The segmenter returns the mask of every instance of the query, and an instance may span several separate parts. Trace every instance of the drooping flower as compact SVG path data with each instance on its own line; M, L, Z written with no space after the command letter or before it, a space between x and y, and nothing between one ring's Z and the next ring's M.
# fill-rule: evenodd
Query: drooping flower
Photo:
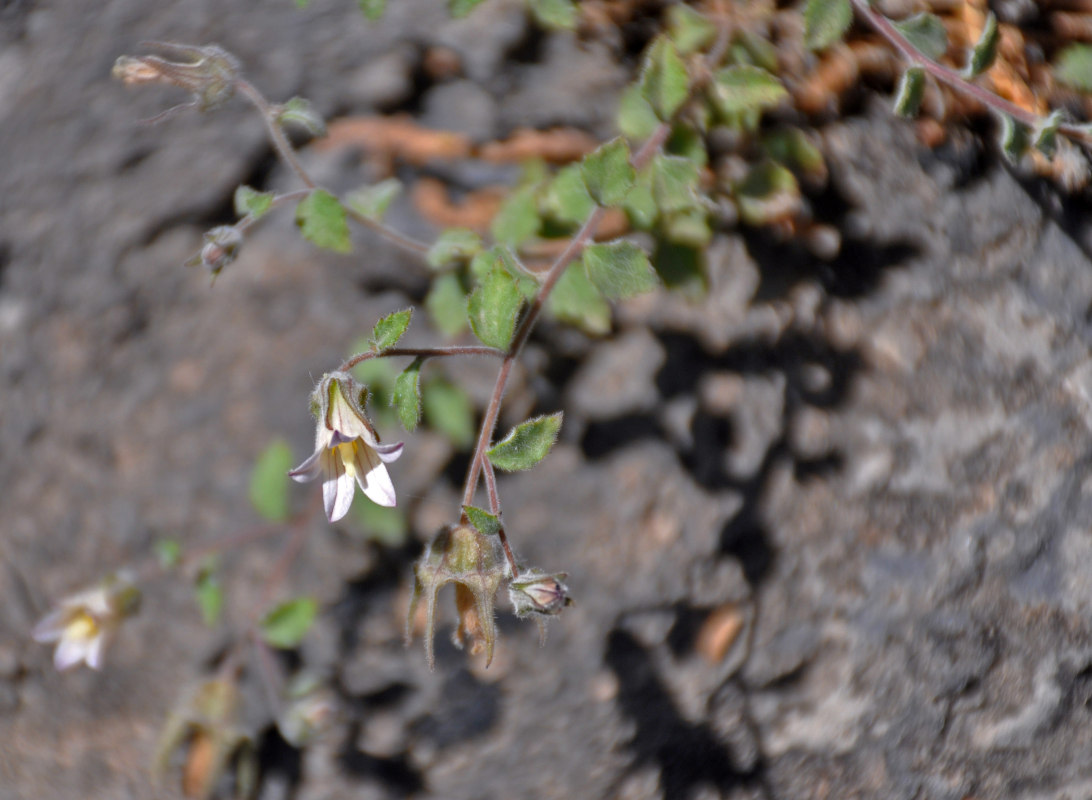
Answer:
M346 372L333 372L324 376L312 396L312 408L317 420L315 453L288 474L297 482L308 482L322 475L324 505L329 521L335 522L344 517L350 508L356 483L366 496L378 505L392 507L396 505L396 494L385 465L396 460L402 453L403 443L381 445L378 435L364 413L368 390Z
M139 604L140 592L127 578L111 576L94 588L64 598L57 609L51 612L36 625L32 633L34 640L43 643L58 643L53 657L56 669L63 671L83 662L93 669L101 669L105 650L125 618L135 613Z

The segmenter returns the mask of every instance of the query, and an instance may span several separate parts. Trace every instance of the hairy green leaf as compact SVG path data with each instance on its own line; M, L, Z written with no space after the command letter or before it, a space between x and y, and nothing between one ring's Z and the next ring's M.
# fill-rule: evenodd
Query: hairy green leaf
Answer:
M669 8L667 14L667 25L670 38L682 55L700 51L712 42L716 34L716 27L704 15L685 4L676 4Z
M631 85L621 94L617 116L617 123L620 131L626 136L633 140L642 141L650 137L657 128L660 121L650 104L645 98L641 85Z
M1048 117L1041 119L1031 134L1031 145L1050 158L1055 151L1058 128L1067 120L1064 110L1058 109L1051 113Z
M659 210L654 197L652 187L652 169L651 165L639 173L633 188L627 195L623 206L631 225L637 230L650 230L655 223L659 215Z
M523 296L513 278L501 263L495 263L494 267L477 288L472 293L468 301L467 312L471 329L484 344L503 350L508 348L514 331L516 319L522 303Z
M487 451L487 456L496 468L506 471L519 471L531 468L545 457L555 442L562 423L562 411L551 415L534 418L518 425L509 432L507 436Z
M259 192L249 186L241 185L236 190L234 196L234 206L237 216L244 216L248 215L256 219L261 217L271 209L274 192Z
M469 398L461 389L446 379L438 377L426 382L422 395L424 419L429 426L443 434L459 449L466 449L474 443L476 433L474 412Z
M635 179L635 172L630 162L630 153L628 145L623 138L618 137L601 146L586 156L582 164L582 174L588 193L595 202L603 206L615 206L623 202Z
M557 30L574 30L578 20L578 13L577 6L570 0L527 0L530 9L538 24L548 29Z
M358 0L360 10L368 21L376 21L383 17L386 9L386 0Z
M278 124L283 125L291 123L301 126L315 137L325 136L327 132L325 122L321 116L314 110L306 99L298 97L294 97L277 109L275 118Z
M271 646L282 649L291 649L298 646L314 621L318 610L318 602L312 597L299 597L280 604L267 613L260 623L260 631L262 639Z
M663 237L672 242L699 248L707 246L711 242L712 232L708 220L708 212L699 206L666 214L660 223Z
M467 298L459 277L453 271L436 276L425 299L425 306L435 327L447 337L455 336L467 327Z
M298 204L296 211L296 223L303 237L318 247L341 253L348 253L352 250L345 209L335 196L321 189L317 189L311 193Z
M689 94L689 77L685 64L679 55L674 43L666 37L660 37L653 42L646 55L640 81L642 95L658 118L664 121L670 120L686 100Z
M363 216L377 221L381 220L389 206L402 189L402 182L395 178L389 178L375 184L363 187L350 193L346 197L346 202L354 211Z
M774 75L759 67L753 66L731 66L718 71L711 86L711 97L718 110L724 115L735 115L751 112L757 113L776 106L789 95L781 83Z
M612 299L631 297L652 290L656 286L657 280L646 253L638 246L628 240L617 240L604 244L592 244L584 249L583 262L590 279L603 295Z
M577 164L570 164L558 171L544 193L541 202L542 209L551 219L561 223L577 226L583 223L595 207L595 202L589 194L582 176L581 166Z
M826 165L821 151L804 131L795 127L786 127L764 133L761 143L763 152L770 158L803 173L819 176L826 174Z
M653 195L661 213L669 213L695 207L699 203L697 193L699 177L698 165L684 157L659 155L654 160L652 166L652 187Z
M824 50L842 39L851 24L853 17L853 11L849 0L808 0L804 9L805 43L808 48L815 51Z
M270 443L259 456L251 472L249 488L249 498L258 514L270 521L285 521L290 514L288 471L293 467L293 454L289 445L282 440L278 439Z
M371 348L373 352L380 352L395 346L407 329L411 321L412 309L404 309L384 316L374 326L371 339Z
M480 237L471 230L463 228L451 228L444 231L432 245L427 255L427 262L434 268L439 268L451 263L461 261L467 261L483 248Z
M1030 131L1026 126L1003 113L1000 117L1001 126L999 134L999 143L1003 154L1007 161L1017 165L1030 146Z
M491 225L491 233L497 242L517 247L529 239L537 235L541 226L541 222L538 211L534 186L526 186L513 192L504 200Z
M907 67L900 80L894 102L894 112L898 115L909 118L917 117L924 94L925 86L925 73L922 67Z
M419 357L400 373L395 382L392 401L403 427L408 431L412 431L417 427L421 413L421 399L419 379L423 358Z
M942 20L936 15L929 13L920 13L903 20L892 22L893 26L900 32L911 45L923 55L934 61L938 60L946 53L948 46L947 33Z
M708 288L708 279L704 248L689 246L661 239L657 241L652 260L653 265L665 286L696 298L703 296Z
M502 526L498 517L482 509L469 505L463 505L462 509L471 525L481 533L487 536L496 536L500 531Z
M974 77L981 74L990 68L996 59L1000 42L1000 32L996 16L991 11L987 15L981 34L971 52L967 66L964 71L965 77Z
M558 281L547 302L547 311L556 318L574 324L590 334L602 335L610 331L611 316L609 306L588 278L582 263L573 263L567 268Z
M1070 87L1083 92L1092 92L1092 45L1080 43L1075 43L1064 48L1056 57L1054 63L1054 77L1060 82Z

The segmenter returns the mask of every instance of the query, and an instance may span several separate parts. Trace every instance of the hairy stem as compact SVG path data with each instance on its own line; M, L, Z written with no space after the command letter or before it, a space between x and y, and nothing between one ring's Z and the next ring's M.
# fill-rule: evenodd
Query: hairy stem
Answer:
M359 364L370 359L403 356L409 356L427 358L472 355L484 355L498 357L504 357L506 353L498 349L485 346L452 346L450 347L418 348L389 348L378 352L368 351L353 356L338 367L338 371L346 371Z

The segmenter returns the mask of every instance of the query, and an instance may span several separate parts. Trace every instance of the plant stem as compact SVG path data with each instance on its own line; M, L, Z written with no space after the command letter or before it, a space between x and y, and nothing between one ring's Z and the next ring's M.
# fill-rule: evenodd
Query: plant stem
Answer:
M391 348L378 352L369 351L355 355L338 367L338 371L346 371L359 364L370 359L403 356L410 356L426 358L471 355L485 355L497 357L505 357L505 352L492 347L482 346L452 346L450 347L420 348Z
M288 203L304 199L311 193L311 189L303 189L276 195L271 200L270 210ZM236 223L234 227L241 234L245 234L260 218L250 214L248 214Z
M497 489L495 472L490 461L486 458L482 461L483 474L489 500L490 512L499 518L501 514L499 495ZM520 571L511 548L502 522L497 534L510 569L512 579L519 577Z

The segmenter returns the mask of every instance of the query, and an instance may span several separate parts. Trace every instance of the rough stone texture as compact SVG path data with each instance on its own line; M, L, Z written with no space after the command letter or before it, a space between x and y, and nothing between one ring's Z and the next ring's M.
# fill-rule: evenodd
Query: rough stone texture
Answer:
M1006 170L919 151L907 127L882 110L826 128L833 187L815 199L817 214L843 229L842 255L824 264L753 232L712 246L710 297L646 296L618 309L618 333L598 344L540 335L510 399L518 413L567 409L562 443L538 470L501 481L507 522L522 558L546 569L566 569L577 600L538 648L536 628L501 614L499 652L489 671L438 636L436 672L401 644L410 565L421 544L456 509L460 459L434 434L412 436L394 477L413 521L412 543L398 550L359 543L345 526L316 525L287 588L316 593L325 611L299 658L331 675L344 715L328 739L297 753L262 727L263 798L839 798L1087 797L1092 693L1092 482L1091 269L1080 247ZM413 83L429 48L452 49L477 97L495 103L494 136L517 125L568 122L604 134L621 73L604 49L553 36L533 47L519 2L488 3L468 22L448 22L440 3L397 1L383 24L369 28L352 7L225 3L149 4L122 0L92 9L15 2L0 9L0 392L0 800L173 797L174 783L153 791L146 774L160 723L179 689L207 672L227 638L203 630L185 585L167 580L148 590L143 614L125 627L102 672L53 673L48 650L27 635L51 602L122 563L143 558L162 535L195 542L255 525L245 499L248 468L273 435L285 436L302 456L311 444L305 393L377 316L419 298L422 283L402 256L362 235L354 257L320 257L295 237L288 214L264 223L211 292L203 275L177 267L198 247L201 230L227 220L236 183L291 187L244 104L146 129L133 122L170 104L167 90L128 91L105 80L114 58L143 40L216 41L241 56L254 82L276 99L305 94L325 112L362 113L453 93ZM230 625L242 625L278 555L264 543L227 560ZM305 152L310 167L341 189L363 180L349 158ZM479 399L491 367L476 364L464 376ZM413 343L431 340L418 320Z

